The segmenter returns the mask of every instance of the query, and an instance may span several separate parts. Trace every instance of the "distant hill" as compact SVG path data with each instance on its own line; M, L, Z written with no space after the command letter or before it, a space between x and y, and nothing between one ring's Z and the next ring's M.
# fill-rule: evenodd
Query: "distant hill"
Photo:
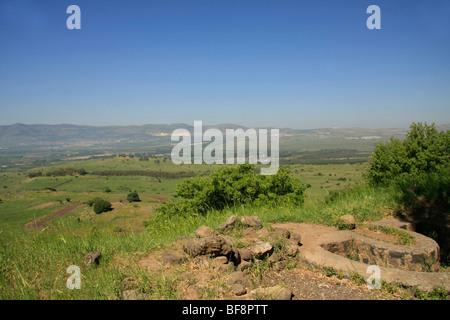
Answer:
M52 150L74 148L95 148L111 147L120 145L145 143L150 145L169 144L171 134L175 129L183 128L193 132L193 126L181 123L174 124L156 124L121 126L94 126L63 124L57 125L34 124L32 125L22 124L4 125L0 126L0 151ZM374 141L385 140L392 136L400 138L404 136L408 128L375 129L359 128L330 128L303 130L285 128L280 130L281 141L292 141L298 138L314 141L326 139L332 141L337 139L341 141L361 140ZM223 131L226 129L247 128L232 124L221 124L213 126L204 125L204 130L211 127L217 128ZM450 130L450 124L437 127L441 130Z

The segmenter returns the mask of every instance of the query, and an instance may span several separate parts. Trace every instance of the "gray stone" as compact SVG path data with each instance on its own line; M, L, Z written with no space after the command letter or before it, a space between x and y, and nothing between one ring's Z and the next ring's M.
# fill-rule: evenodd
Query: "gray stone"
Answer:
M242 225L254 228L257 228L262 227L262 223L258 216L244 216L242 217L241 217L240 221Z
M217 230L220 232L224 232L228 230L231 230L238 222L239 224L239 219L237 216L233 215L232 215L224 222L218 225Z
M102 255L101 252L97 251L93 252L91 252L86 255L85 260L86 264L89 265L99 265L100 257L101 259Z

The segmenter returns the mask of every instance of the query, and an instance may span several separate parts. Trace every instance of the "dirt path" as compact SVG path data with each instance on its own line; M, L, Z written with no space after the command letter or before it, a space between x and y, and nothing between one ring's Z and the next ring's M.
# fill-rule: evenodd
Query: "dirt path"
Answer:
M29 222L24 225L24 228L29 231L42 231L48 227L49 226L45 223L64 215L65 215L69 213L81 205L81 203L73 203L73 204L64 208L58 210L49 215L35 219Z
M143 196L150 198L157 199L158 201L158 203L163 203L168 201L169 200L168 196L163 195L159 194L140 194Z

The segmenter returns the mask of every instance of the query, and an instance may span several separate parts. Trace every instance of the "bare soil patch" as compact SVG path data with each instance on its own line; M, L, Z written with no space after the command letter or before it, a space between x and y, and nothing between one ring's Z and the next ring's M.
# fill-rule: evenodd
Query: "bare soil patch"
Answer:
M24 228L29 231L42 231L49 228L47 224L46 223L52 220L67 214L79 207L82 203L75 203L71 205L56 211L53 213L49 215L35 219L29 222L24 225Z

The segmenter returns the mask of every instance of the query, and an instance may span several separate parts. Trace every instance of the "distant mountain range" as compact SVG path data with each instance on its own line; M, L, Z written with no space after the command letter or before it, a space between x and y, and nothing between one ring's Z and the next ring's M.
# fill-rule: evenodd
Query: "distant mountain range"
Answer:
M92 147L111 146L136 143L165 144L170 143L170 135L176 129L183 128L193 132L193 126L181 123L174 124L157 124L121 126L94 126L63 124L58 125L18 124L0 126L0 151L59 149ZM409 128L371 129L361 128L332 128L301 130L285 128L280 130L280 139L289 139L289 137L334 138L364 140L385 140L392 136L397 137L403 137ZM242 128L247 128L232 124L222 124L213 126L204 125L204 130L211 127L217 128L220 130ZM438 126L438 130L450 130L450 124Z

